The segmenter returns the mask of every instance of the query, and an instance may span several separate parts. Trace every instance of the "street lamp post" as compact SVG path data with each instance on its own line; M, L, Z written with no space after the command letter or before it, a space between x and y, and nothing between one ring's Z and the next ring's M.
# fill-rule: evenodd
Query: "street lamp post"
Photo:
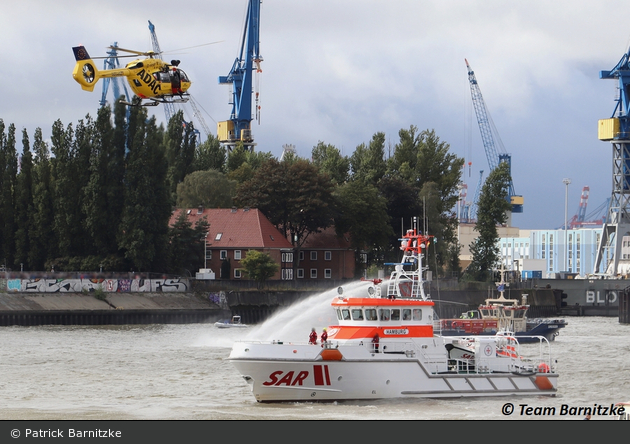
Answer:
M567 228L568 230L568 187L571 182L571 178L563 178L563 182L565 185L565 222L564 226L565 234L565 241L564 264L564 271L568 271L567 268L569 246L568 245L568 236L567 238L568 233Z
M460 225L461 221L460 214L461 210L460 206L461 198L461 191L463 187L461 183L460 182L457 186L458 191L457 210L457 237L458 243L459 245L460 235Z
M206 232L204 239L204 269L207 269L207 240L208 232Z

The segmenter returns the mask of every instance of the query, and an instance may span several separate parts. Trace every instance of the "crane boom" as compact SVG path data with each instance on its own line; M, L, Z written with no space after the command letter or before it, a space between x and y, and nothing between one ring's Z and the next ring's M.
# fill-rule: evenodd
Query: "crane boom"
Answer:
M116 77L112 78L103 78L103 87L101 100L99 102L101 106L105 106L107 103L106 96L111 82L115 101L121 96L120 87L120 83L122 85L126 99L130 99L125 82L124 83L120 77ZM104 70L120 68L117 50L117 42L114 42L109 52L107 52L108 56L104 61Z
M151 35L152 44L153 50L155 54L155 57L162 59L161 52L157 37L155 30L155 27L149 19L149 28ZM165 102L163 104L165 112L166 122L169 122L175 113L174 103Z
M630 104L630 48L621 58L613 69L600 71L599 79L608 79L617 80L618 99L611 118L598 120L598 138L603 141L610 141L613 149L612 194L609 202L608 213L601 235L594 269L594 274L603 274L609 276L616 276L621 271L619 266L622 253L623 236L630 231L630 168L630 116L629 112Z
M506 162L510 168L511 173L511 157L505 150L501 140L487 109L479 86L475 75L466 58L465 60L471 91L472 102L474 107L489 167L492 172L501 162ZM508 197L512 206L510 210L514 213L523 213L523 197L515 194L513 183L511 177L508 192Z
M262 59L259 49L260 7L262 0L249 0L241 44L240 52L227 76L220 76L218 80L219 84L230 84L232 88L232 97L231 101L232 109L230 120L218 122L218 136L219 142L231 149L239 142L242 142L246 149L252 149L255 144L251 133L252 109L253 76L261 71L260 66ZM258 117L258 93L256 93L256 114Z

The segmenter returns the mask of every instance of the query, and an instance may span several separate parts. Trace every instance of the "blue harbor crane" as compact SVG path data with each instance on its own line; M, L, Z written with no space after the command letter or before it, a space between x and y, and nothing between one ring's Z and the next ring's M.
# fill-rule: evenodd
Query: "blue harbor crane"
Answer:
M598 138L603 141L609 141L612 145L613 162L612 181L613 187L608 209L608 215L603 227L593 273L608 276L616 276L619 272L619 262L621 258L622 237L630 232L630 117L629 113L630 101L630 49L622 57L613 69L600 71L599 78L616 80L618 92L616 103L611 118L598 120Z
M151 36L153 51L156 58L162 59L161 51L155 30L155 27L149 19L149 28ZM174 103L167 102L163 103L164 108L165 112L166 122L168 123L175 113Z
M149 19L149 28L151 36L153 52L155 53L155 57L162 59L161 55L161 51L156 32L155 27ZM198 109L198 108L191 95L189 98L194 114L197 118L205 132L207 137L209 137L210 132ZM175 103L165 102L163 104L165 112L166 122L168 123L176 112ZM201 142L200 133L196 128L194 131L198 144ZM184 126L188 124L188 122L184 122Z
M121 91L120 86L122 85L125 97L128 101L130 98L125 81L120 77L115 77L111 78L107 77L103 79L103 83L102 96L99 104L104 107L107 103L107 96L110 84L111 83L115 102L121 97ZM120 68L117 50L117 42L115 42L111 45L111 49L107 53L108 57L104 59L104 70Z
M511 155L506 152L495 126L486 107L482 94L474 73L466 59L465 59L471 91L472 101L475 111L488 163L492 172L501 162L506 162L510 168L511 173ZM508 198L511 204L511 213L521 213L523 212L523 197L515 194L513 183L510 178L508 193ZM511 225L511 214L508 218L508 226Z
M229 74L218 78L219 84L227 84L232 86L232 97L231 101L232 111L229 120L218 122L218 140L231 151L240 141L246 150L252 151L255 145L251 131L251 123L253 119L253 111L255 111L256 118L259 122L259 96L256 90L255 95L255 110L252 110L253 76L261 72L260 63L263 60L259 52L260 6L263 0L249 0L239 55L234 62Z

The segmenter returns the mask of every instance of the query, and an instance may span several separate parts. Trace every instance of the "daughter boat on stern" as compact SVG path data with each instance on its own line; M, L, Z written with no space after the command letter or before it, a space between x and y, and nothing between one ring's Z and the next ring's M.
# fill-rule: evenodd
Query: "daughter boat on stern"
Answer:
M260 402L301 401L327 401L416 397L425 398L484 397L523 395L556 395L558 378L548 340L541 336L538 344L527 346L527 354L514 337L504 335L464 337L434 335L434 304L425 293L423 283L423 251L433 238L409 229L401 241L402 261L396 264L387 286L387 295L381 295L380 280L371 281L367 297L345 297L341 288L331 305L337 316L338 325L328 327L328 341L316 346L303 343L240 341L235 343L228 358L248 383L256 400Z

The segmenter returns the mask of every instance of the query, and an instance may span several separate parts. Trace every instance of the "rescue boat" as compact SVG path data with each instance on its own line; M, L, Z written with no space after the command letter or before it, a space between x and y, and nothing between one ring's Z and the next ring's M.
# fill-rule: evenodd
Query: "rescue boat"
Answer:
M526 294L522 294L522 301L512 298L505 298L505 289L508 284L504 280L505 270L501 270L501 281L496 284L499 295L495 298L488 298L475 310L471 310L464 313L458 319L440 319L436 321L438 331L440 335L447 336L477 335L482 334L488 335L500 332L507 332L517 337L520 343L539 342L538 336L544 336L548 341L553 341L562 328L566 327L567 321L563 319L548 319L544 318L528 319L527 314L529 307Z
M310 345L306 342L269 341L236 341L228 358L249 385L257 402L280 402L370 400L394 398L444 398L543 395L556 396L558 376L548 340L541 336L538 343L522 346L514 336L504 334L484 336L441 336L434 333L434 303L424 291L423 252L432 240L432 236L423 235L413 228L401 238L402 262L395 264L384 294L381 289L381 280L367 280L367 295L346 297L341 286L331 304L337 319L337 325L328 326L328 340L322 344Z
M214 326L218 328L246 328L250 326L241 322L241 317L239 316L234 316L229 320L219 321L214 323Z

